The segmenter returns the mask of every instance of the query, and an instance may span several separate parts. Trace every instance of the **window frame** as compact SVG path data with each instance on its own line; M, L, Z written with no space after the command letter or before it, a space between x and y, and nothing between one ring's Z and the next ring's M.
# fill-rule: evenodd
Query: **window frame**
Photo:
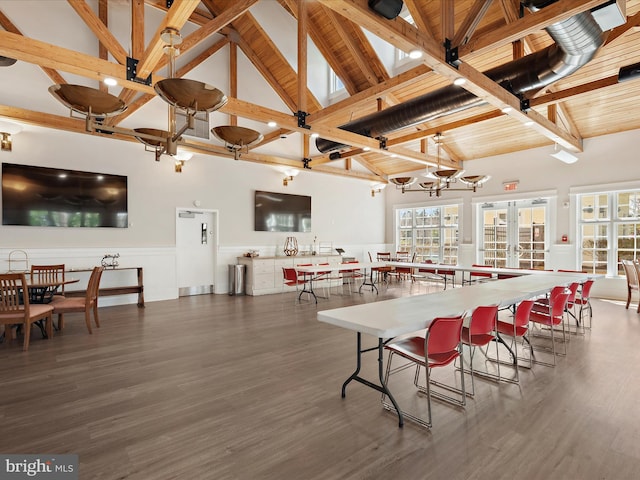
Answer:
M579 268L594 273L604 273L597 269L596 255L592 256L591 268L585 268L585 231L587 227L593 227L595 238L606 238L606 245L602 248L598 248L594 242L593 252L602 251L606 252L606 275L610 277L624 277L624 271L621 266L621 259L640 259L640 184L630 184L607 186L601 186L597 189L575 192L576 217L576 238L578 239L576 251L577 264ZM606 215L599 219L597 214L591 219L583 218L584 207L583 200L588 197L606 197ZM620 216L619 212L622 204L620 196L631 193L635 198L637 212L635 216ZM633 243L632 248L621 248L620 239L629 238ZM620 229L626 226L631 226L630 232L626 236ZM600 210L604 208L600 202L592 207ZM604 227L605 233L597 234L597 230ZM621 256L622 251L627 253Z
M404 205L394 206L394 227L396 251L409 251L416 254L415 262L423 262L428 259L438 263L457 264L461 240L460 236L462 224L462 206L460 201L449 201L451 202ZM457 221L449 223L445 219L447 209L456 208ZM417 212L427 213L437 209L438 222L428 221L436 216L430 215L422 217L416 217ZM402 226L402 214L411 210L410 225ZM418 245L416 241L419 237L433 242L428 245ZM449 238L454 238L455 242L445 242ZM420 223L415 220L419 218L426 219ZM437 258L432 252L437 247ZM420 237L419 232L423 232L425 234ZM405 241L408 237L410 244ZM430 235L425 232L431 230ZM421 248L424 253L420 252Z

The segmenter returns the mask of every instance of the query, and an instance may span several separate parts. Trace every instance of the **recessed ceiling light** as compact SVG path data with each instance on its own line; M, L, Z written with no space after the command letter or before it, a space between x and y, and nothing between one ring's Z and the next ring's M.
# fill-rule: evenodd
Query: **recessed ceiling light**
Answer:
M409 51L409 57L412 59L417 59L422 57L423 53L421 50L416 49Z
M272 128L277 126L277 123L274 121L270 121L266 124L270 127L272 127Z
M463 85L466 83L466 79L461 77L459 77L455 79L453 83L455 84L453 85L459 86Z
M116 79L110 77L106 77L103 81L106 85L111 86L116 86L118 83Z

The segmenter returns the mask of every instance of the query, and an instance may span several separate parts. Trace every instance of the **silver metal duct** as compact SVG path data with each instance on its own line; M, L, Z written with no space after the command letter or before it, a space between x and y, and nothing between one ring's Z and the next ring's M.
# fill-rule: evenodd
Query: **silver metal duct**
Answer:
M506 89L517 95L531 95L550 84L573 73L591 60L604 43L606 37L590 12L583 12L563 21L545 28L556 44L483 73ZM486 102L461 87L451 85L340 126L341 129L375 138L403 128L417 125L485 103ZM326 153L349 146L317 137L316 146L320 152ZM534 12L554 2L549 0L523 2L528 9Z

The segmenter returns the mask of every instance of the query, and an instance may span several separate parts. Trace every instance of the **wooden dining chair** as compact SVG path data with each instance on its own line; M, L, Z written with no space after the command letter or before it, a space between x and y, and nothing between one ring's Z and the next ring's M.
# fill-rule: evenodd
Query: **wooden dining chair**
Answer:
M31 265L30 272L31 283L40 284L49 284L53 286L43 288L30 288L30 301L33 303L48 303L52 300L54 296L64 296L64 282L59 287L54 283L65 280L65 264L54 264L52 265Z
M621 262L625 273L627 284L627 288L628 292L626 306L625 308L628 309L632 299L633 292L640 292L640 287L638 275L633 261L629 260L622 260ZM637 312L640 313L640 300L639 298Z
M13 339L13 325L22 325L23 335L23 351L28 351L30 340L31 325L36 322L44 319L47 338L52 338L53 335L52 318L53 307L49 304L31 304L29 300L29 295L23 293L28 290L25 273L0 274L0 324L4 324L5 340L7 343Z
M53 307L53 313L58 315L58 329L61 330L64 326L64 314L76 312L84 312L86 325L90 334L92 334L91 319L92 311L96 327L100 328L98 309L99 286L104 267L98 266L93 268L84 297L69 297L53 298L51 304Z

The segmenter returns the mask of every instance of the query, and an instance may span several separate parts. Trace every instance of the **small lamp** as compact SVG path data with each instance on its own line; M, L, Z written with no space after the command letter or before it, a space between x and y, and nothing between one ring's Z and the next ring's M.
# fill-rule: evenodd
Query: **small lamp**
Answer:
M178 151L173 157L175 161L175 173L182 173L182 168L186 162L192 158L193 154L190 152L182 151Z
M22 131L22 126L14 123L0 120L0 150L5 151L12 151L12 135L15 135Z
M294 180L294 177L298 175L299 174L299 170L295 169L289 169L284 172L286 176L283 180L283 186L288 186L288 183Z
M376 183L371 185L371 196L374 197L378 193L380 193L386 188L387 184L385 183Z

